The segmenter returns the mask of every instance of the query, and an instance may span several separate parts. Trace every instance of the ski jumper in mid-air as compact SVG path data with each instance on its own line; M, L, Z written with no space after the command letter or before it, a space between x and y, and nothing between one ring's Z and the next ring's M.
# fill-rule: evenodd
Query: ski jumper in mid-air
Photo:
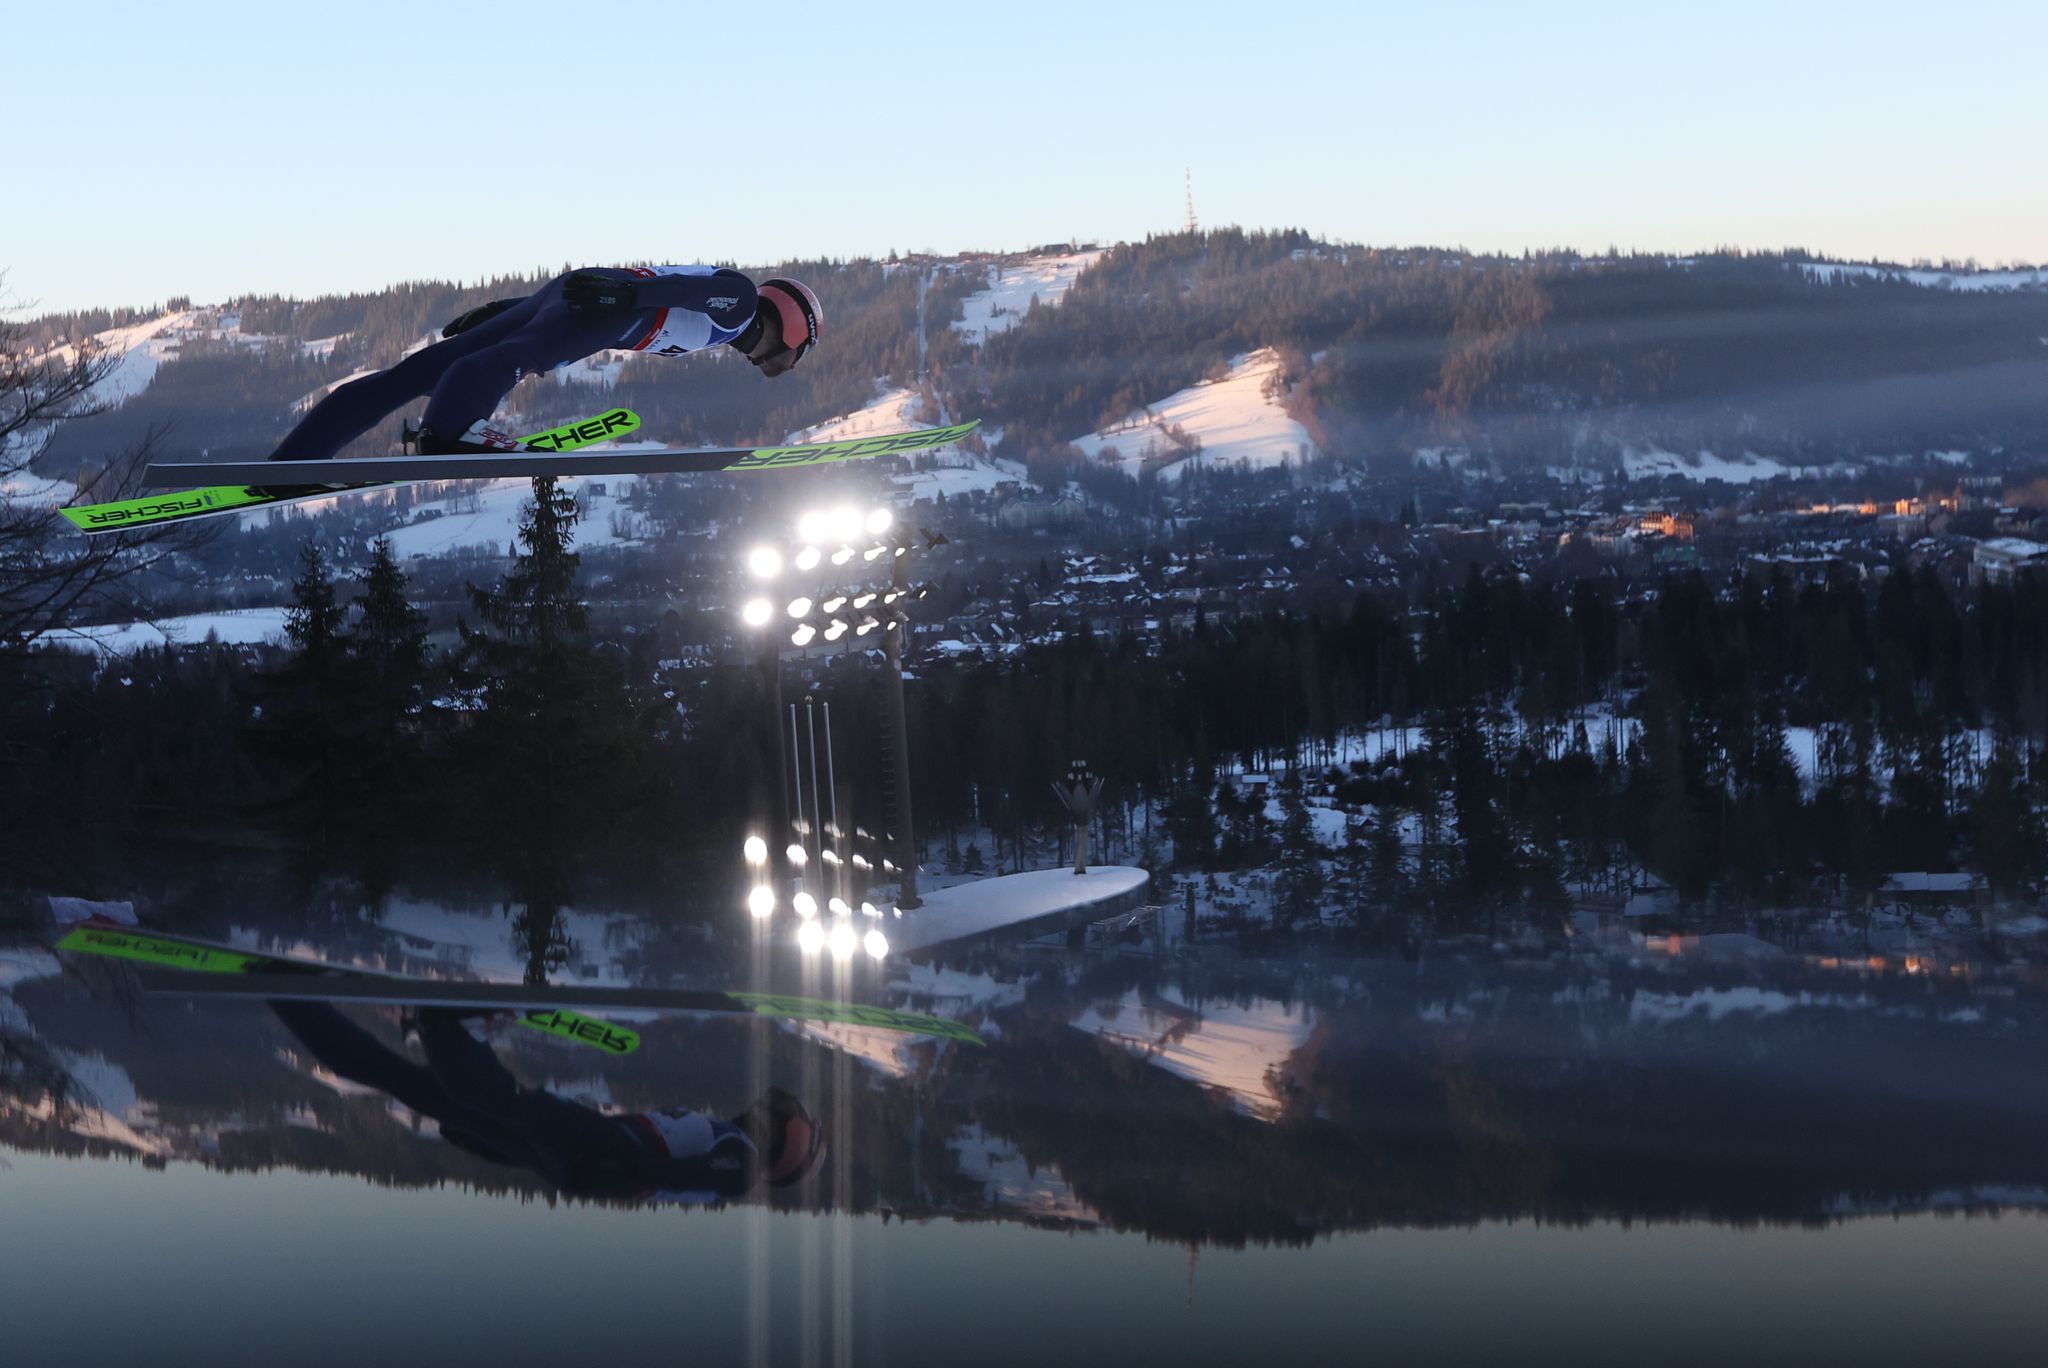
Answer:
M470 1034L457 1012L425 1008L413 1025L426 1062L416 1063L386 1046L327 1003L278 1000L269 1006L317 1061L344 1079L382 1091L415 1112L436 1121L445 1141L490 1162L528 1169L563 1195L640 1202L711 1203L738 1198L758 1186L788 1188L816 1174L825 1162L827 1131L793 1095L774 1087L731 1121L680 1107L641 1113L609 1113L519 1084L490 1047Z
M786 374L817 344L822 311L811 289L779 276L757 283L738 271L697 264L636 268L586 268L558 277L524 298L491 302L466 312L442 329L442 340L411 354L387 370L343 384L313 408L270 457L282 461L327 459L407 402L426 396L429 401L415 447L424 455L484 453L521 450L519 442L488 424L495 407L522 377L546 372L611 348L673 357L723 344L739 350L768 378Z

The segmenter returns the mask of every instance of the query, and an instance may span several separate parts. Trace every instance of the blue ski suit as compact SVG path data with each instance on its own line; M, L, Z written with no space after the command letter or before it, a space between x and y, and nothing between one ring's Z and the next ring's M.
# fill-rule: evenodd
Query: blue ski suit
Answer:
M585 273L635 281L637 308L626 312L583 312L563 301L564 275L470 328L409 355L389 369L341 385L314 407L273 452L273 460L327 459L405 403L428 396L424 424L443 436L459 436L474 422L487 418L522 376L547 372L610 348L673 356L730 342L753 322L757 300L754 283L736 270L697 265L644 268L592 268Z

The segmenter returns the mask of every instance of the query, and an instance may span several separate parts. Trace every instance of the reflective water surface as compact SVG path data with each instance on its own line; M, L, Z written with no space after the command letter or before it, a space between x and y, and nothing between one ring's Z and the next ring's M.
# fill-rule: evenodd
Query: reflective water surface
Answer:
M8 1042L8 1095L0 1101L0 1334L19 1361L146 1355L208 1362L553 1361L599 1349L755 1363L1254 1361L1289 1348L1421 1362L1571 1357L1572 1361L2023 1361L2048 1331L2038 1277L2048 1265L2048 978L2008 953L1905 954L1772 945L1747 934L1669 938L1589 924L1391 956L1189 940L1156 914L1067 942L978 951L970 961L859 966L794 984L768 953L631 914L457 906L398 900L379 922L321 932L324 958L517 983L544 944L554 980L649 984L771 982L936 1013L974 1026L982 1047L839 1024L629 1013L641 1047L621 1057L504 1024L452 1027L383 1007L305 1007L139 993L129 966L0 948L0 1027ZM690 1112L697 1127L738 1117L761 1153L720 1191L590 1180L610 1127ZM771 1187L774 1135L741 1112L770 1086L786 1089L831 1138L812 1173ZM254 946L310 950L306 935L222 923L190 930ZM502 1106L482 1089L506 1068Z

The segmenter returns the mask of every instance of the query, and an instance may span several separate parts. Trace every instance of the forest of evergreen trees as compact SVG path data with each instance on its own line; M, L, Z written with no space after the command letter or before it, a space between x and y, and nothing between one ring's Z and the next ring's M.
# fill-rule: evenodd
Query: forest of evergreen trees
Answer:
M990 832L996 857L1060 829L1045 757L1086 756L1111 785L1104 832L1116 857L1191 872L1277 866L1289 915L1425 908L1447 918L1600 890L1622 897L1646 875L1715 905L1802 906L1869 896L1889 871L1977 869L2000 897L2025 896L2048 874L2041 755L2048 738L2048 588L2035 579L1959 590L1929 574L1898 573L1877 581L1676 575L1627 596L1607 577L1539 584L1476 569L1456 588L1359 594L1346 612L1206 616L1151 641L1099 638L1077 623L1061 640L996 661L921 660L910 693L914 789L922 836L933 856ZM573 502L542 480L513 566L496 585L473 586L458 642L430 651L404 576L382 545L354 579L338 583L316 547L304 553L282 651L192 647L93 664L58 652L20 660L0 718L13 875L33 882L57 867L135 868L154 837L234 842L254 831L339 851L410 843L485 863L527 843L727 854L770 809L776 744L763 667L740 659L678 669L658 624L595 641L579 584ZM843 656L817 685L841 719L843 781L856 812L879 810L880 671L864 656ZM1315 848L1303 808L1311 790L1358 813L1341 851ZM1276 775L1285 821L1232 780L1246 770ZM1346 759L1345 745L1398 735L1371 763Z

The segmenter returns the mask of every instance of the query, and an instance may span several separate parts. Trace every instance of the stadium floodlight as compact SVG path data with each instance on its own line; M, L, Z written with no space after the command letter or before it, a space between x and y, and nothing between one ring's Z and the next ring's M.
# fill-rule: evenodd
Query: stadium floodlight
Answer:
M824 638L829 642L836 641L848 631L848 625L844 620L836 619L825 629Z
M833 566L842 566L851 560L855 553L852 547L845 546L832 553L830 559Z
M865 529L871 535L880 536L887 532L893 522L893 514L887 508L876 508L869 513L865 520Z
M811 611L813 604L809 598L799 597L792 600L787 606L787 613L791 618L800 619L808 615Z
M886 630L893 631L898 629L899 625L899 619L892 618L885 623Z
M889 947L887 939L880 930L871 928L864 934L863 943L869 956L878 961L886 957Z
M822 553L818 547L813 545L806 545L799 550L794 559L794 566L801 571L809 571L815 569L822 559Z
M783 566L782 554L772 546L763 545L752 548L747 557L747 567L753 576L764 581L774 579L780 572Z
M865 550L862 554L863 561L872 561L883 555L887 547L877 546Z
M903 594L899 591L891 590L883 595L881 600L884 605L893 605Z
M815 897L806 891L799 891L792 898L793 909L802 917L808 919L816 916L817 908Z
M832 848L826 848L821 853L822 858L825 863L836 866L842 863L840 856Z
M856 596L852 601L852 606L856 609L865 609L876 599L876 593L869 591Z
M866 869L871 868L871 864L864 855L856 852L850 862L857 868Z
M870 617L863 620L857 628L857 635L865 636L880 625L877 619Z
M840 611L847 601L845 595L841 594L822 601L819 606L822 611L828 614L834 614Z
M752 866L760 866L766 862L768 855L767 842L757 835L750 835L744 841L743 852L746 862Z
M744 604L741 615L743 620L749 627L759 627L765 625L771 618L774 610L771 602L764 598L756 598Z
M786 849L785 853L786 857L791 864L800 867L806 863L807 854L803 846L799 843L791 843Z
M829 899L828 907L836 916L851 916L852 909L844 899L836 896Z
M836 960L844 961L850 959L858 946L859 939L851 926L843 921L832 926L827 938L832 957Z
M807 645L816 634L815 628L806 623L798 626L791 634L790 640L793 645L800 647Z
M882 915L872 902L863 900L860 910L863 916L870 918L878 918Z
M748 910L757 919L766 918L772 914L775 904L775 899L772 889L765 885L757 885L751 891L748 898Z
M797 533L800 540L807 543L814 543L825 540L831 536L831 521L827 514L818 510L805 511L799 518L797 524Z
M830 536L843 542L852 540L859 535L863 521L857 510L850 506L843 505L831 511L829 518Z
M893 556L899 558L907 554L909 549L907 545L898 544L893 549Z
M817 921L805 921L798 927L797 938L799 946L805 954L815 954L823 947L826 937L823 927Z

